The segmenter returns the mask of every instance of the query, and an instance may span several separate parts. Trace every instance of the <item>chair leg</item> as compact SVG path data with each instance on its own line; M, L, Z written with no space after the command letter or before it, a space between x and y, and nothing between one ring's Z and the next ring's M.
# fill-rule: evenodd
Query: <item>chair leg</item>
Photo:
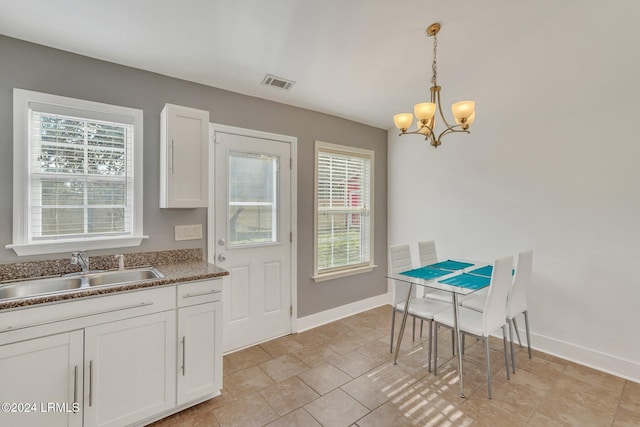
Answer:
M527 341L529 359L531 359L532 358L530 334L529 324L528 315L528 311L524 311L525 322Z
M423 327L424 321L422 318L420 321L420 338L422 338L423 334Z
M431 359L432 355L433 335L433 320L429 320L429 329L428 358L428 371L431 372L431 363L432 365Z
M508 380L510 380L509 365L508 357L507 342L507 332L506 325L502 326L503 337L504 357L505 361L505 365L507 377Z
M461 349L459 349L459 350L463 356L464 355L465 345L465 340L466 334L462 333L461 340Z
M512 321L514 319L507 319L507 322L509 325L510 349L512 364L512 370L515 375L515 360L514 343L513 334L514 336Z
M488 398L492 400L491 387L491 373L490 360L489 341L488 337L483 337L484 344L485 350L486 372L486 378L488 390Z
M437 375L437 371L438 343L438 334L439 326L437 322L435 322L435 326L433 348L433 369L434 375Z
M451 332L452 350L452 355L455 356L456 356L455 347L456 340L455 335L455 331L452 327Z
M416 318L417 317L413 316L413 323L412 336L412 340L415 341L415 332L416 322Z
M515 315L512 319L512 320L514 324L515 332L517 336L518 340L519 346L522 347L522 344L521 339L519 333L519 331L517 325L516 318Z
M392 315L391 335L390 340L390 353L393 353L393 341L394 337L395 317L395 307L392 307L391 315Z

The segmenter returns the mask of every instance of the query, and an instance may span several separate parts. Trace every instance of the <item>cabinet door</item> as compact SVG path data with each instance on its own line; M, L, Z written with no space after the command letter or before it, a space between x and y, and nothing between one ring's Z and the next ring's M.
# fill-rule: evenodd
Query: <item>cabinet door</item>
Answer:
M178 352L177 401L178 405L209 396L212 397L218 394L222 386L222 360L221 335L222 329L221 302L209 303L185 307L178 310Z
M176 377L175 364L175 311L167 311L95 326L85 329L85 358L84 362L85 376L84 400L85 426L119 426L132 424L175 406L175 381Z
M160 204L160 208L185 208L208 207L208 151L209 139L208 135L209 117L209 112L170 104L166 104L161 115L161 131Z
M73 331L50 336L0 346L0 402L16 405L7 407L11 412L0 411L0 426L54 427L61 426L82 426L82 421L83 331Z

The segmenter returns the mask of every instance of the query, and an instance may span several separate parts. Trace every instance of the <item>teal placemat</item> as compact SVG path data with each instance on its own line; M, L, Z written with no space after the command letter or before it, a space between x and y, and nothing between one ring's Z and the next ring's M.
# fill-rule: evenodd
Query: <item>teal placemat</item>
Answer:
M469 271L467 272L470 274L478 275L482 276L491 277L493 272L493 267L492 265L488 265L483 267ZM515 273L515 269L512 269L512 275L516 274Z
M443 283L451 285L465 288L470 289L480 289L485 287L489 285L491 278L489 277L475 275L464 273L439 281L439 283Z
M400 274L411 277L428 280L434 279L451 273L450 271L427 266L423 267L407 271L400 273Z
M492 277L493 267L492 265L488 265L483 267L481 267L470 271L467 273L481 276Z
M463 262L451 260L446 260L448 261L444 261L429 265L428 267L438 268L441 269L453 271L463 269L474 265L475 264Z

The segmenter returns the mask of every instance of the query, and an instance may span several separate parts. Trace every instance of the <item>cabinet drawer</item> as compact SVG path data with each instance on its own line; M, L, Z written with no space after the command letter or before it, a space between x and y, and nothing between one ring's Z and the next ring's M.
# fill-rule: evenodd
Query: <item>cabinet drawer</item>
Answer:
M173 286L163 286L156 288L148 288L143 290L117 293L74 300L8 311L0 314L0 345L13 340L28 339L31 334L35 333L40 336L81 328L92 325L161 311L175 309L175 291Z
M177 306L180 307L217 301L221 300L222 292L222 280L218 279L213 279L186 283L178 285L177 290Z

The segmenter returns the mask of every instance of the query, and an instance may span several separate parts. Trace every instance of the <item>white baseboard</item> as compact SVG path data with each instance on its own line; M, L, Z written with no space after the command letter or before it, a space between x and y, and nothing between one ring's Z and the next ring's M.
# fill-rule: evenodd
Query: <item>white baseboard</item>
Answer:
M373 297L348 304L297 319L296 326L296 331L300 332L326 324L349 316L387 304L391 304L392 296L389 292Z
M542 352L601 371L636 382L640 382L640 363L629 360L578 345L559 340L531 332L532 347ZM523 330L519 330L523 339L523 346L526 337Z

